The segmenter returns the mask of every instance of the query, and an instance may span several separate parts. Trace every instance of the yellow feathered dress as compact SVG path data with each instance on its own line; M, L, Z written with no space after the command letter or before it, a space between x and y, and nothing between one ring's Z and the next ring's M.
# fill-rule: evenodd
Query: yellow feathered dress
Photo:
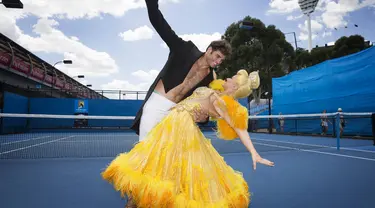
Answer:
M201 105L193 100L203 99L213 94L213 89L203 87L198 89L188 98L176 105L164 119L152 129L145 140L135 145L131 151L117 156L102 173L102 177L113 185L116 190L120 192L122 196L131 195L138 207L143 208L240 208L249 207L250 197L247 184L241 173L234 170L229 166L214 148L210 142L203 134L193 119L193 111L202 109ZM221 107L231 116L233 126L243 129L247 128L247 110L231 97L227 96L221 96L225 104ZM221 119L216 119L219 138L232 139L237 137L231 126Z

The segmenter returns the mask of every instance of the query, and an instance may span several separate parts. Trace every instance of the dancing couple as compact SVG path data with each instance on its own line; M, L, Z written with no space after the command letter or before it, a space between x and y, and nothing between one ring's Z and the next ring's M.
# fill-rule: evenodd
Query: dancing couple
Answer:
M102 173L103 178L112 184L123 196L127 195L129 199L126 207L153 207L157 208L182 207L248 207L250 200L250 196L247 184L241 173L234 170L227 164L200 130L198 123L204 123L211 119L216 122L219 139L231 140L239 138L244 145L251 154L254 170L257 163L273 167L274 163L261 157L254 147L247 131L248 115L248 110L235 100L249 96L253 89L258 89L260 82L258 72L249 73L245 70L240 70L231 78L224 80L217 79L213 68L219 65L224 59L230 55L231 47L225 40L213 41L205 52L201 52L191 41L184 41L176 35L165 20L158 7L158 0L146 0L149 17L152 25L170 49L169 59L150 88L146 96L144 104L138 112L132 127L139 136L140 142L136 144L130 152L119 154Z

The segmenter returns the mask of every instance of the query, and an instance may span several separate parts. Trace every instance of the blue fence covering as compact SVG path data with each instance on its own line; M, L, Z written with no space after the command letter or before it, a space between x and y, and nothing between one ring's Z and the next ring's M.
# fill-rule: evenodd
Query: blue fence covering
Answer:
M8 92L4 92L4 101L3 112L6 113L28 114L28 98L23 96ZM2 133L17 133L25 131L25 130L27 123L27 119L23 118L2 118L2 125L0 131Z
M342 108L344 112L375 112L375 46L358 53L336 59L326 61L317 65L294 72L279 78L274 78L272 82L273 90L273 105L272 114L279 114L280 111L283 114L291 114L322 113L323 109L329 112L336 112L338 108ZM359 132L367 134L371 134L371 119L357 119L348 123L344 132L357 134ZM300 127L299 131L312 132L320 132L320 119L312 121L305 121Z

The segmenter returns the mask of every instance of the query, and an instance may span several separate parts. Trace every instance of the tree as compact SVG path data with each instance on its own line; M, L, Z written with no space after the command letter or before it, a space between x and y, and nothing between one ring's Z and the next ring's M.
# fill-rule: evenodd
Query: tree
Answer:
M319 47L321 48L316 48L311 51L310 56L310 66L315 65L330 59L331 57L332 52L332 48L330 47Z
M302 48L298 48L296 51L295 63L296 69L297 70L305 68L311 66L311 60L310 53L306 50Z
M348 37L344 36L338 39L333 46L329 46L325 45L324 47L319 47L313 48L310 53L306 50L299 48L296 50L295 65L295 69L298 70L311 66L321 63L327 60L341 57L361 51L371 46L365 42L365 40L362 36L358 35L354 35Z
M287 42L283 33L273 25L266 26L263 22L258 19L247 16L242 20L231 24L226 30L222 38L230 42L232 46L232 56L225 60L218 69L219 77L227 77L232 76L240 69L245 69L249 72L259 70L261 79L262 81L259 90L254 92L253 95L259 101L262 90L272 93L272 87L271 83L272 77L277 77L282 76L292 70L295 56L294 50L291 44ZM242 21L251 22L254 26L252 30L240 29L239 26Z
M230 42L232 46L232 56L225 60L218 69L218 74L219 78L224 78L233 76L239 69L246 69L249 73L256 70L260 71L261 84L259 88L253 92L252 96L258 103L263 92L268 92L272 94L272 78L283 76L295 70L298 70L318 64L327 60L344 56L361 51L369 47L364 38L359 35L355 35L348 37L342 37L336 41L334 46L316 47L310 52L301 48L294 49L290 43L286 41L285 36L282 32L273 25L266 26L261 20L247 16L245 18L228 26L222 38ZM239 27L241 22L252 23L253 29L242 29Z
M367 48L366 45L365 40L362 36L358 35L353 35L348 37L344 36L337 40L335 43L332 54L332 58L337 58L355 53L356 53L363 50Z

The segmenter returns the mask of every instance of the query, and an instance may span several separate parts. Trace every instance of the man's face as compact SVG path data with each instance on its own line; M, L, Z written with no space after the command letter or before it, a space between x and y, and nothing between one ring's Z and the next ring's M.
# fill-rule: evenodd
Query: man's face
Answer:
M206 52L207 57L207 61L210 66L211 67L213 68L218 66L219 65L225 60L225 56L219 51L218 50L214 51L213 52L212 48L209 48Z

